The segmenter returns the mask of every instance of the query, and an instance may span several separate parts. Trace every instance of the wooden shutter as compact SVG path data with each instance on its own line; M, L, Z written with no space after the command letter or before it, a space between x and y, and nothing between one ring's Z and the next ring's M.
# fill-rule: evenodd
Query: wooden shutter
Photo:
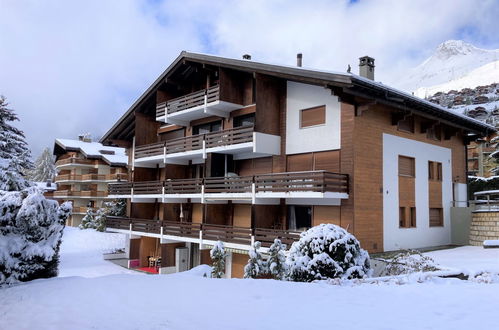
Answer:
M300 128L308 127L312 126L325 124L325 120L326 106L324 105L323 105L315 107L301 110L300 113Z
M442 209L440 208L430 208L429 213L429 217L430 227L439 226L443 226L443 220Z
M414 158L402 156L399 156L399 175L404 176L416 177L415 176L415 162Z

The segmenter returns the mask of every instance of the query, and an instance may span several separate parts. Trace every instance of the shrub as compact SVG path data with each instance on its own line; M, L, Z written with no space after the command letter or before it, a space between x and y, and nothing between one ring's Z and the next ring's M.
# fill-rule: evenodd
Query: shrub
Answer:
M265 275L267 272L266 262L263 259L261 253L258 251L261 247L261 243L257 240L250 249L249 252L249 259L247 264L244 268L244 278L256 278L260 276Z
M280 239L275 239L273 244L269 247L269 257L267 261L268 271L273 278L277 280L282 280L286 278L288 268L286 263L286 259L285 255L286 245L281 243Z
M288 263L290 266L289 278L294 281L309 282L316 280L321 280L337 278L348 279L368 277L371 273L369 254L361 248L357 239L341 227L331 224L322 224L312 228L301 234L300 240L292 245L288 258Z
M425 256L420 252L416 250L407 250L398 254L393 258L389 261L384 273L389 276L393 276L418 272L426 272L438 270L437 269L434 261L431 257Z
M213 247L210 252L210 256L212 260L212 278L222 278L224 275L225 267L225 263L226 253L224 249L224 245L222 241L217 241Z

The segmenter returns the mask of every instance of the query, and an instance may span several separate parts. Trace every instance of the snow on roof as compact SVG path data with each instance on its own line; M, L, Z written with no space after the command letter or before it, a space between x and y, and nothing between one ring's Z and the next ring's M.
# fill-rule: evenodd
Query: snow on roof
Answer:
M127 150L124 148L105 146L98 142L86 142L78 140L62 139L56 139L55 142L56 144L65 149L77 150L84 154L86 157L95 158L101 158L105 161L111 165L127 165L128 161L128 157L125 152Z
M36 186L36 187L45 191L53 191L57 190L57 184L53 182L50 183L50 187L48 182L33 182Z

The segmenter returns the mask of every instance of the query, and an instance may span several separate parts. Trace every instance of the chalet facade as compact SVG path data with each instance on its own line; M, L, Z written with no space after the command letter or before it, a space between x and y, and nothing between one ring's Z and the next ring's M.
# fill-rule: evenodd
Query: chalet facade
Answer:
M67 221L67 225L72 226L78 226L89 208L95 210L102 206L103 201L111 199L108 195L108 184L112 182L124 181L128 180L127 168L128 158L125 154L125 149L121 148L105 146L100 143L90 141L82 137L80 140L56 139L54 147L54 154L56 157L56 163L57 175L54 179L58 189L53 192L53 198L62 201L71 201L73 206L73 213Z
M365 249L376 252L451 244L451 211L454 201L466 200L466 145L471 140L494 131L492 127L374 81L374 59L367 57L361 58L360 75L326 72L183 52L103 137L101 143L128 148L131 182L109 185L109 195L115 198L128 198L128 217L108 219L107 230L126 233L129 239L127 251L130 267L156 267L166 273L184 270L202 263L209 263L209 248L218 240L222 240L230 252L227 262L227 276L240 277L248 258L247 252L253 240L261 241L265 250L277 236L289 245L298 238L301 230L323 223L332 223L344 227L358 238Z

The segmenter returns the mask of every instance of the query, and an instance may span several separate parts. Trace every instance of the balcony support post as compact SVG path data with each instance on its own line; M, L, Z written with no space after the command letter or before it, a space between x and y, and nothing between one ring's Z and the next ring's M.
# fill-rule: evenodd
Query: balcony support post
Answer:
M256 186L255 182L253 182L251 187L252 191L252 204L256 204Z
M163 204L164 202L165 204L165 188L166 187L162 186L162 200L161 198Z
M201 250L203 247L203 234L202 227L199 231L199 249Z
M134 170L135 164L135 135L132 140L132 156L131 154L132 158L132 171Z
M166 151L167 152L166 144L165 142L163 149L163 161L166 166L166 153L167 155Z
M206 159L207 157L206 147L206 143L205 136L203 136L202 147L202 151L203 159Z

